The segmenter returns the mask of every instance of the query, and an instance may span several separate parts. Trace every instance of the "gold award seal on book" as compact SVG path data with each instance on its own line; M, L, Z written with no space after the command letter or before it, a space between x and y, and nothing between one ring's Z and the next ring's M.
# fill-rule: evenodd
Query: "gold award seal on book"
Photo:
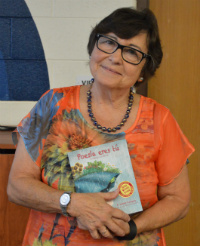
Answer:
M120 183L118 187L119 189L119 194L120 196L125 198L129 197L134 193L134 189L133 185L129 182L128 181L124 181Z

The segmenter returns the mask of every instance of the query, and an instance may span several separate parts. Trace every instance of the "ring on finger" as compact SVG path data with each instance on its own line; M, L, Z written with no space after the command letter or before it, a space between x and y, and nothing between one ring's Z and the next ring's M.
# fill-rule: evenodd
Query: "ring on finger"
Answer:
M110 238L112 238L112 235L109 230L105 227L106 228L102 228L101 230L98 231L102 234L102 236Z
M106 230L100 233L104 234L102 235L107 234L108 230Z

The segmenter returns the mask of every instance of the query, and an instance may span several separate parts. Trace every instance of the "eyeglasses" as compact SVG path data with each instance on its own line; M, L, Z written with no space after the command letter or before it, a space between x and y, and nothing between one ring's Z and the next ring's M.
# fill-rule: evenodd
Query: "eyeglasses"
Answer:
M142 52L142 51L136 49L131 47L122 45L120 44L116 41L108 37L101 34L97 34L97 43L96 41L97 48L105 53L109 54L113 54L116 50L121 49L121 53L123 60L131 64L136 65L140 64L143 59L146 58L151 58L151 56Z

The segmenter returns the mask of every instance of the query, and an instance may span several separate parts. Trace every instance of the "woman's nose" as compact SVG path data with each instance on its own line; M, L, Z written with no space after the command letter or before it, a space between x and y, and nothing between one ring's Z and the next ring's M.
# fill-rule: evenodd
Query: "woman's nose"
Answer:
M118 64L122 63L122 60L121 49L117 49L114 53L110 54L109 58L113 63L117 63Z

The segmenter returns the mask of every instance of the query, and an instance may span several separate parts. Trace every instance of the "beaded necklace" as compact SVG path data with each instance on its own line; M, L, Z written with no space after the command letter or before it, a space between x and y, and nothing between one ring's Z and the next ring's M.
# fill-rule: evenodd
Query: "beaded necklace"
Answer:
M128 118L131 110L132 108L134 97L133 87L131 87L129 96L128 105L125 115L120 123L120 124L115 127L111 128L110 127L108 128L104 127L99 124L94 116L93 112L92 111L92 95L91 90L90 88L87 92L87 103L89 116L91 119L94 125L95 126L100 130L110 132L115 132L121 129L122 125L123 127Z

